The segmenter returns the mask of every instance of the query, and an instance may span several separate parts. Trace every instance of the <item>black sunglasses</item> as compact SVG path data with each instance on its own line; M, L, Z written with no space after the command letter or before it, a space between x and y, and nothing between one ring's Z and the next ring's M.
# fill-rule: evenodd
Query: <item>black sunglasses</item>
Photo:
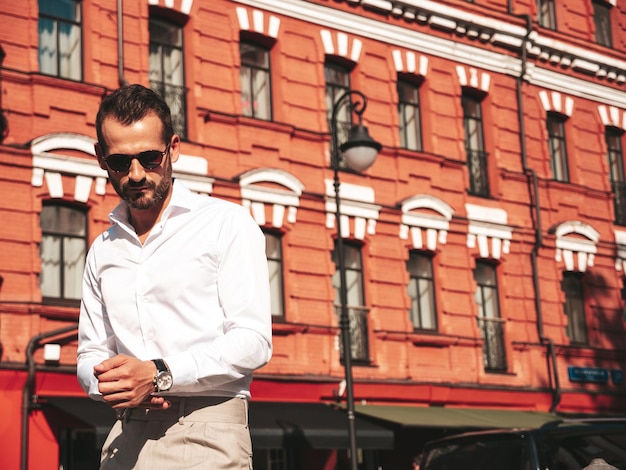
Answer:
M168 153L170 147L169 143L164 151L152 150L144 151L134 155L124 154L114 154L110 155L104 159L105 162L110 169L115 172L125 172L129 171L133 159L137 159L142 166L148 170L154 169L161 165L164 156Z

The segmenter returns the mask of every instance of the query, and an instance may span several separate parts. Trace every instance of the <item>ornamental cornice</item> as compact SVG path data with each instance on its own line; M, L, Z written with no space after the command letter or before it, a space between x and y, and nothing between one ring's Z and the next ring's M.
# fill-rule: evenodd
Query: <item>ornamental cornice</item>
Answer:
M384 0L340 0L353 6L360 4L364 9L381 14L381 20L301 0L234 0L239 3L266 10L328 28L379 41L401 48L508 75L517 76L524 73L524 79L530 83L613 105L624 106L623 86L626 82L626 61L619 60L608 54L599 53L598 49L590 50L548 37L535 30L529 31L518 23L521 18L511 15L512 22L503 21L427 0L388 1ZM413 22L433 30L453 32L456 38L465 37L473 41L467 42L440 37L424 28L418 30L391 24L383 19L382 15L400 17L408 23ZM521 59L523 46L529 59L524 67ZM590 78L600 79L590 83Z

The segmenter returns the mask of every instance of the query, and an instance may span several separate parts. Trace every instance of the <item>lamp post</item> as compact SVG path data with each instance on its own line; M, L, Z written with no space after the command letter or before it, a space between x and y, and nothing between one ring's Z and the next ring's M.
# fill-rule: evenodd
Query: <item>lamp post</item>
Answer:
M362 116L367 104L367 97L359 91L351 90L341 95L333 106L331 122L332 140L332 163L334 174L334 187L336 208L335 212L337 232L336 252L338 261L340 277L340 324L346 387L346 398L351 470L358 470L352 368L352 357L350 321L347 305L347 284L341 224L340 193L339 164L340 151L343 152L345 163L353 170L360 172L370 167L374 162L382 146L371 138L362 123ZM337 115L342 106L348 103L351 118L352 112L356 113L358 117L358 124L350 129L348 140L339 146L338 141ZM354 95L357 99L352 101Z

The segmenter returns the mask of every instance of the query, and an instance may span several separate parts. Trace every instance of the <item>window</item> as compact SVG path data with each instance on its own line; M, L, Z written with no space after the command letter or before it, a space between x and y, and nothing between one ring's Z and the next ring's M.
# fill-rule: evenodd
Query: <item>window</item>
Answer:
M149 78L151 88L163 98L171 109L173 126L176 133L183 139L187 137L186 114L186 96L184 72L183 33L181 26L163 20L151 18L149 22L150 45L149 62Z
M415 329L428 330L437 330L436 317L435 294L432 260L432 255L417 251L411 251L407 263L407 270L410 276L408 288L408 294L411 300L411 306L409 314L412 322Z
M77 0L39 0L39 22L38 26L39 42L39 48L38 52L40 73L78 81L82 80L82 47L81 2Z
M368 332L368 324L367 311L365 307L363 273L361 254L361 246L344 240L343 247L343 264L345 269L347 302L348 314L350 325L352 357L355 361L365 362L369 361ZM335 290L335 302L337 315L341 319L341 287L339 258L337 244L335 240L335 246L332 254L332 258L335 265L335 272L332 278L332 283Z
M419 90L418 86L408 81L403 80L399 80L397 84L399 125L401 147L411 150L422 151L420 111Z
M595 31L595 39L596 43L607 47L612 47L612 39L610 15L610 11L611 5L604 1L598 0L594 0L593 4Z
M242 112L244 116L265 120L272 120L271 92L270 71L270 55L267 49L258 45L246 42L240 42L240 48L241 68L240 68Z
M487 370L497 370L501 371L507 369L504 342L504 322L500 316L500 312L496 271L496 267L492 264L485 261L477 260L474 272L474 278L477 284L477 288L475 294L475 301L478 306L479 313L478 320L484 341L483 353L485 368Z
M622 144L622 140L623 130L613 127L606 127L605 134L610 180L614 197L615 224L626 225L626 185L624 171Z
M326 62L325 67L325 92L328 126L332 133L332 114L334 106L342 95L351 90L349 70L345 67L331 62ZM348 140L349 132L352 126L352 119L350 106L346 102L338 110L336 118L337 130L336 128L338 145ZM349 168L340 154L339 169L345 169ZM336 153L335 149L331 149L331 154L333 159Z
M40 247L41 266L40 286L44 300L63 301L78 301L81 296L81 287L87 247L87 224L86 213L82 210L60 205L43 205L40 220L42 239Z
M270 285L271 305L271 311L273 318L284 318L283 270L282 249L282 241L280 236L268 232L264 232L266 241L266 254L268 265Z
M546 28L555 30L556 28L555 4L554 0L537 0L538 18L538 22L540 26Z
M564 311L567 318L567 325L566 332L571 343L583 344L587 344L587 336L585 316L584 294L582 278L582 274L575 272L564 272L561 289L565 296Z
M562 116L555 113L548 113L547 122L551 167L552 175L555 180L565 182L569 182L569 175L566 144L565 133L565 122Z
M487 166L487 154L484 147L483 126L481 104L479 99L469 94L463 94L462 101L464 116L465 144L470 177L469 193L480 196L489 196L489 190Z

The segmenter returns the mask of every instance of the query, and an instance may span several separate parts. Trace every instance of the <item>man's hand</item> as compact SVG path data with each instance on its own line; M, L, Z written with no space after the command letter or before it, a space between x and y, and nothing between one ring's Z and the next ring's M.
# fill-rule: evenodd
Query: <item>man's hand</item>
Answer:
M156 373L156 367L152 361L145 361L132 357L120 354L104 361L94 367L94 374L99 381L98 388L105 402L115 409L138 407L154 409L167 409L169 404L164 397L150 396L154 391L153 379Z

